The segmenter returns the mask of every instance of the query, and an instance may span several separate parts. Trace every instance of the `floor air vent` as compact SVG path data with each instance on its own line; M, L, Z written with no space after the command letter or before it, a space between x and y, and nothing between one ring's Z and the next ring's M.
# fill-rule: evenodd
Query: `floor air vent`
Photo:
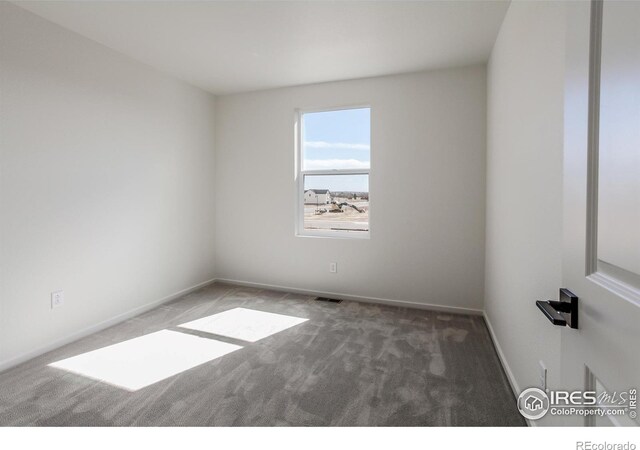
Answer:
M342 301L343 300L330 298L324 297L316 297L315 300L317 301L333 303L341 303Z

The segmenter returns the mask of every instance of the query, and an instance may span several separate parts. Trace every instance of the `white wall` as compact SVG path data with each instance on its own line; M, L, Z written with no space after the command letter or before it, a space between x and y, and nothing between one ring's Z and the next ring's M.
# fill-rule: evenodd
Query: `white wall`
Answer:
M6 2L0 2L0 227L0 368L101 322L166 297L214 277L214 99L209 94L172 79ZM51 312L50 292L63 288L67 304Z
M563 5L558 2L512 2L510 6L493 50L488 67L487 220L485 302L486 314L518 390L538 385L538 361L543 360L549 371L549 384L558 387L560 364L559 356L560 334L535 307L535 300L556 299L561 285L563 117L564 49L565 18Z
M463 308L481 309L483 302L485 216L486 69L484 65L431 72L321 84L219 97L216 110L216 244L217 274L219 278L308 290ZM295 237L294 128L296 108L317 108L368 104L372 107L371 238L353 240ZM259 192L272 202L245 202ZM329 264L332 260L338 263L338 274L329 274Z

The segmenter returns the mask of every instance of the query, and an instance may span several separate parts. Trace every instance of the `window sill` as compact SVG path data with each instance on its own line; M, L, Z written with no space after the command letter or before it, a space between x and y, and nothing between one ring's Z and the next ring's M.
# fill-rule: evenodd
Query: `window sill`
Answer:
M348 232L344 231L319 231L315 232L311 231L306 231L302 232L298 232L294 235L297 237L304 238L318 238L341 239L364 240L370 240L370 231L365 232L361 231Z

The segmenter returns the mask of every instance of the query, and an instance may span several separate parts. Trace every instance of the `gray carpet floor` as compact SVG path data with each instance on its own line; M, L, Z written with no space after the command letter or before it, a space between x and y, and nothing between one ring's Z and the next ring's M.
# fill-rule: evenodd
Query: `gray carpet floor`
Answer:
M220 284L214 284L120 324L43 355L0 374L0 425L7 426L525 426L482 318L477 316L451 314L345 301L339 304L314 301L313 297ZM254 342L242 342L240 349L133 392L57 368L49 367L50 363L165 329L238 344L238 339L178 328L180 324L238 307L304 318L305 322Z

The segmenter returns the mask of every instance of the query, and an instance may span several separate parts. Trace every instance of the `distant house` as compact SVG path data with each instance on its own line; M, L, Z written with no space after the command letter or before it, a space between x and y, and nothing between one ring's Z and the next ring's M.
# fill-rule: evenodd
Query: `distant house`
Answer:
M304 192L304 204L327 204L331 203L331 192L327 189L309 189Z

